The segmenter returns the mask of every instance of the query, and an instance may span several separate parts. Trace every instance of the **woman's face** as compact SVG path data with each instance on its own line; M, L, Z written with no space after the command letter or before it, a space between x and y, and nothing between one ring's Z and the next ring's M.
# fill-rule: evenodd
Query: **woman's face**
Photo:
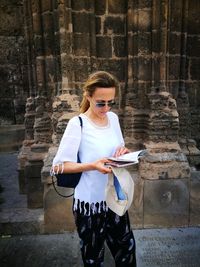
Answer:
M105 118L106 116L106 114L111 108L114 103L115 97L115 87L112 87L108 88L96 88L92 96L87 98L90 103L90 107L89 109L91 113L92 111L93 116L95 116L101 119Z

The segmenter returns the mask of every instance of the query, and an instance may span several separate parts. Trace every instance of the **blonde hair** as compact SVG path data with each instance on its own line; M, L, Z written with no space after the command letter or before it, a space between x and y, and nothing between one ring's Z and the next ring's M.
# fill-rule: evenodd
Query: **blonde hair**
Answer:
M98 71L93 73L88 77L88 78L83 87L83 97L82 101L80 105L80 113L83 113L87 111L90 106L90 104L87 98L89 95L91 98L97 88L109 88L114 87L118 92L119 84L117 80L114 76L109 73L105 71Z

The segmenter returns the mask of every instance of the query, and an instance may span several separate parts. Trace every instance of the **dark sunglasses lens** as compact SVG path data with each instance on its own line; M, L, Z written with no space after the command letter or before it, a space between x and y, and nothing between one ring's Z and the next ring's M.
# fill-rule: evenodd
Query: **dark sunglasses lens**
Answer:
M107 104L109 107L113 107L115 104L115 102L113 100L112 102L108 102Z
M96 103L96 107L99 107L100 108L105 106L107 104L103 103Z
M101 104L100 102L98 103L97 101L96 106L96 107L103 108L101 107L105 107L106 103L102 102ZM115 102L113 101L111 102L107 102L108 107L113 107L115 104Z

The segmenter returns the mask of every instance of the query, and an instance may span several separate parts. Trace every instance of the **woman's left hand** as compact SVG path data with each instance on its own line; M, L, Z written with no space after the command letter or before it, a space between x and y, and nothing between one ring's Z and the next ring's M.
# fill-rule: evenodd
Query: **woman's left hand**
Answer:
M128 148L124 147L119 147L116 149L116 153L115 151L114 157L118 157L125 154L129 153L130 151Z

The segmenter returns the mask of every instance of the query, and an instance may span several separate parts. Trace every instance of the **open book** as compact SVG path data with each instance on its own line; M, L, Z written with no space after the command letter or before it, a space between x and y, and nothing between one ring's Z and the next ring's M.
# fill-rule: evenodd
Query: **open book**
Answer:
M112 162L110 162L105 165L109 165L115 167L123 167L135 164L137 164L140 157L144 156L144 155L146 152L146 150L140 150L138 151L132 152L122 155L119 157L111 157L107 158Z

